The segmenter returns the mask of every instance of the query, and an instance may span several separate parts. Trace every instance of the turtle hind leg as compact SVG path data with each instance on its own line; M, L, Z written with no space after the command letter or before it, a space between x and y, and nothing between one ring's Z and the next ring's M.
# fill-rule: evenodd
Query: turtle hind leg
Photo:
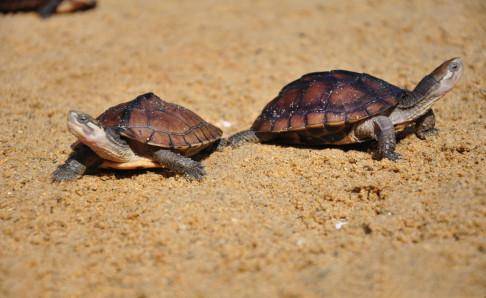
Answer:
M239 132L231 136L226 140L221 142L222 145L218 146L219 151L222 148L229 146L233 148L235 148L239 147L244 144L249 143L260 143L265 142L270 140L270 138L263 138L262 136L258 136L256 132L252 130L246 130Z
M206 173L202 164L190 158L186 157L174 152L167 150L162 149L154 152L154 157L157 161L176 173L183 174L190 180L202 180L202 179Z
M67 160L55 170L52 174L52 181L57 182L73 180L79 178L85 174L89 170L95 169L100 165L102 161L90 148L82 144L80 144L75 147L73 152Z
M56 12L57 8L61 3L64 0L49 0L45 5L38 9L38 11L37 11L42 18L47 18L49 17Z
M435 127L435 116L432 110L429 110L426 114L421 117L416 121L415 132L415 133L419 139L424 140L429 137L437 135L438 131Z

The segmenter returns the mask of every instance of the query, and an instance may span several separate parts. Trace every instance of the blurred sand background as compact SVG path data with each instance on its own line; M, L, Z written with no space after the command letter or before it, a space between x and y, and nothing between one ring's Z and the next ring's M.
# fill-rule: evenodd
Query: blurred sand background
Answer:
M390 297L484 297L486 293L486 120L486 3L482 1L377 1L158 1L100 0L97 10L73 15L59 15L45 21L30 13L0 17L0 297L330 297L357 296ZM290 148L267 145L251 145L215 153L203 161L208 174L204 182L193 182L158 171L102 172L71 183L51 184L50 173L68 156L74 137L66 130L66 114L69 109L78 109L97 115L111 106L151 90L166 100L184 105L222 128L226 135L248 127L263 107L285 84L307 72L340 68L369 73L409 89L444 60L456 56L464 57L466 72L458 86L435 106L440 135L423 142L411 134L398 144L401 162L373 161L367 152L357 150Z

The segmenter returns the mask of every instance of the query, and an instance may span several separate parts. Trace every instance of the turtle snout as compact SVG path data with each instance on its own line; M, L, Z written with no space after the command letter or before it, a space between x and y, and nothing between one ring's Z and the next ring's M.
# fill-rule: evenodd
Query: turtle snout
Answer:
M91 133L92 129L89 127L88 122L90 121L90 117L87 115L81 112L75 111L69 111L68 114L68 127L69 131L77 137L79 138L81 137L85 137Z
M87 123L88 122L93 120L90 116L84 113L76 111L70 111L68 114L68 121L71 122L81 124L83 125Z
M447 81L451 88L456 84L461 77L463 73L464 69L464 65L462 59L458 57L451 59L449 64L448 65L447 69L447 73L444 78Z
M77 117L77 112L75 111L69 111L68 114L68 122L71 122L76 121Z

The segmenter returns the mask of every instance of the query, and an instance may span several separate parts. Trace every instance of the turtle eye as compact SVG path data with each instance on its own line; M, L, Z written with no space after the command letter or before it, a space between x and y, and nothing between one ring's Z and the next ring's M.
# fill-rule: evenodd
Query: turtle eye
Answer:
M82 123L86 123L88 121L88 117L85 115L82 114L78 116L78 121Z
M449 70L453 72L459 71L458 70L459 68L459 64L455 62L451 63L449 66Z

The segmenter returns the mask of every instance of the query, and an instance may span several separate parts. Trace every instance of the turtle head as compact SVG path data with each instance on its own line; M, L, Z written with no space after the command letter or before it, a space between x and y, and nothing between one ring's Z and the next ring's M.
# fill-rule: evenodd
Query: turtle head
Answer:
M424 77L414 90L414 93L419 96L422 96L428 99L432 98L437 99L441 97L451 90L459 80L463 74L464 66L461 58L457 57L451 59L444 62L428 75Z
M89 115L85 113L77 111L70 111L68 114L68 128L71 133L75 136L83 143L87 145L95 144L100 141L106 138L106 134L105 130L98 121Z
M395 123L402 123L414 120L427 112L436 101L452 89L462 76L464 68L462 59L457 57L444 62L433 71L422 79L417 85L413 91L405 93L392 117L392 121Z
M68 114L68 128L73 135L77 137L79 141L89 147L101 158L117 162L124 162L129 160L133 157L133 153L127 143L120 138L119 134L115 132L112 128L106 128L98 121L89 115L85 113L77 111L70 111Z

